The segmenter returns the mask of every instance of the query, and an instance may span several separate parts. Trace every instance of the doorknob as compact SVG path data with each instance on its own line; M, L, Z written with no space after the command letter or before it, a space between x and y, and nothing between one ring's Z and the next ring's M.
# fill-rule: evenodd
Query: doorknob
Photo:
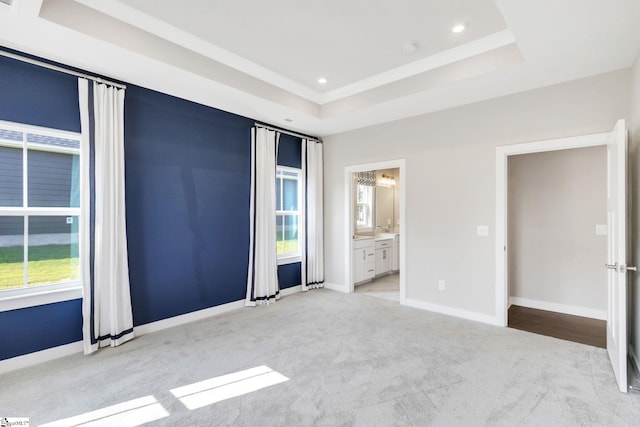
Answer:
M612 264L605 263L606 268L609 269L618 271L622 273L622 272L629 271L637 271L637 267L635 266L631 266L619 265L618 263Z

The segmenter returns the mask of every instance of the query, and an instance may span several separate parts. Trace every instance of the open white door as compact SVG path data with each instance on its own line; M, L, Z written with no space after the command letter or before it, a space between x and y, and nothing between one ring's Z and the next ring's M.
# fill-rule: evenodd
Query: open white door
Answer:
M608 300L607 337L607 349L613 368L620 392L627 393L627 269L634 269L626 266L627 246L626 211L627 191L626 187L627 179L626 163L627 157L627 133L624 120L619 120L611 134L607 146L607 180L608 259L606 265L608 269Z

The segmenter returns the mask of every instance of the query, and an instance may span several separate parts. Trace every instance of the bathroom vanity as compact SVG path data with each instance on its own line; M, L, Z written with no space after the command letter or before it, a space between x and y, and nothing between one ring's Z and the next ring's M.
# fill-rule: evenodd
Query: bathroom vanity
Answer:
M354 283L357 285L370 281L376 277L399 271L399 235L392 233L382 233L375 236L358 236L354 237L353 269Z

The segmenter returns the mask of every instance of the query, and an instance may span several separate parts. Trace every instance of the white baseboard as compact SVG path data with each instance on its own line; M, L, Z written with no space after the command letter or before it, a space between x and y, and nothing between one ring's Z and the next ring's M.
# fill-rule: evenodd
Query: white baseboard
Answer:
M140 336L215 316L245 307L245 300L241 300L225 304L165 319L134 327L134 332L135 336ZM83 345L81 340L70 344L59 346L28 354L7 359L0 361L0 374L45 362L77 353L83 352ZM301 285L281 290L281 296L286 296L301 292Z
M607 314L606 310L601 310L575 306L530 299L517 297L509 297L509 305L515 305L542 310L590 318L601 320L607 320Z
M135 335L138 336L159 331L215 316L245 307L245 300L239 300L228 303L169 318L138 326L134 328ZM287 296L296 293L301 292L302 288L300 285L281 290L280 293L281 297Z
M416 308L447 315L497 326L503 326L495 316L488 315L480 313L455 308L426 302L414 299L406 298L405 301L405 305Z
M302 285L297 285L299 286L296 286L284 289L280 291L280 295L283 297L294 294L300 292L302 292Z
M245 300L240 300L196 311L189 313L168 318L135 327L134 328L134 332L135 336L139 336L186 324L218 315L231 311L245 307Z
M82 341L78 341L72 343L47 349L0 361L0 374L19 369L35 365L41 363L70 355L81 352L83 352L83 345Z
M345 293L349 293L348 288L342 285L337 284L328 282L324 282L324 288L336 291Z

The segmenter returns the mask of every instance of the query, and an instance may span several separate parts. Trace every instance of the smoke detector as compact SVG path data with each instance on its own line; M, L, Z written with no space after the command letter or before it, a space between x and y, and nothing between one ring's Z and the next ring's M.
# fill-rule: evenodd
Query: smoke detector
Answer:
M417 47L416 43L410 42L406 42L402 47L402 52L406 54L409 54L414 52L417 48Z

